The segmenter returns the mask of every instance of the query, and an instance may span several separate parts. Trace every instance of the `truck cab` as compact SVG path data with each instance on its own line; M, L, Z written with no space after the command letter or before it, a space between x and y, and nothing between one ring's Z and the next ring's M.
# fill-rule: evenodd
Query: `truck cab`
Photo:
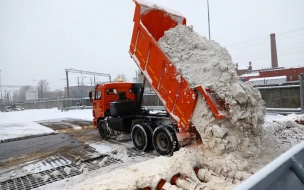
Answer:
M170 155L179 148L179 143L175 134L175 123L167 112L162 111L156 112L152 112L146 108L142 107L142 101L144 88L142 83L120 82L110 83L100 84L96 86L94 91L89 94L91 102L93 106L93 122L94 128L98 130L102 139L108 139L112 137L116 137L116 140L124 140L131 139L136 149L143 151L154 149L161 155ZM185 138L189 139L189 135Z
M136 100L136 94L135 94L137 90L134 87L138 86L139 83L123 82L114 82L112 83L108 83L100 84L95 87L95 91L90 93L90 100L92 104L93 108L93 124L96 129L99 121L105 119L105 117L110 116L111 116L111 111L110 107L111 103L117 102L125 100L128 100L133 102L135 106L138 104Z

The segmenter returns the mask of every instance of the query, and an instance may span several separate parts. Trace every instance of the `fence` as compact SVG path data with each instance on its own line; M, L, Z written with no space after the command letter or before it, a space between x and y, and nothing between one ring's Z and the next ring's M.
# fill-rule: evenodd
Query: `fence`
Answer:
M257 88L260 92L267 108L301 108L300 91L300 85L290 85L288 86L283 86L261 87ZM81 99L66 99L56 100L42 101L23 103L17 103L15 104L21 106L27 109L47 109L57 107L65 107L83 105L92 106L88 98L80 100ZM143 106L162 106L162 104L158 98L155 94L150 93L148 94L144 94L143 102ZM1 105L0 108L2 109L5 105Z

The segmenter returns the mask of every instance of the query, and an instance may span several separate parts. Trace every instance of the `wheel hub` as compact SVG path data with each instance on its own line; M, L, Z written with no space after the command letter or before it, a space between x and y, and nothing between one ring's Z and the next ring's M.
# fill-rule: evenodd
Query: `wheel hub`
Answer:
M161 151L166 151L168 148L169 144L169 140L168 138L165 134L161 133L158 135L157 134L156 141L157 145Z
M144 133L143 135L142 131L137 130L135 133L134 137L136 138L134 139L137 145L138 143L139 147L141 145L144 143Z

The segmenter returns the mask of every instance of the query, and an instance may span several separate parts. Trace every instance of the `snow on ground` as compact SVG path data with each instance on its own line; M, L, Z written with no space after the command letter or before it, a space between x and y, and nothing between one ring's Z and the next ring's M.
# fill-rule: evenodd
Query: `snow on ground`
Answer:
M43 126L39 124L34 122L16 123L11 124L7 123L4 123L4 125L1 121L0 126L0 140L2 140L20 137L25 136L41 134L54 132L53 131L53 130L49 128Z
M69 110L71 111L61 112L58 108L55 108L51 109L34 109L21 111L11 112L0 112L0 122L1 124L10 123L29 122L43 120L53 119L64 118L68 118L66 117L81 119L88 120L92 120L93 118L91 109L77 110Z
M283 117L275 116L278 118L266 118L266 122L263 126L263 127L277 138L278 142L279 142L283 145L287 146L289 148L293 147L294 145L304 141L304 125L299 124L299 121L304 121L304 116L303 114L301 115L291 114Z
M43 171L51 169L55 167L63 166L64 165L71 164L71 161L63 157L59 157L59 158L55 156L52 156L47 158L42 161L37 160L33 160L29 162L24 163L15 167L19 169L17 170L13 170L10 168L4 170L0 172L0 182L16 178L24 176L30 174L34 174ZM56 165L52 164L52 163L55 159Z
M88 143L88 145L96 149L100 154L109 153L113 150L118 150L116 154L111 156L119 158L125 161L123 164L118 166L114 165L108 168L101 168L101 169L63 180L40 187L38 189L97 189L105 189L101 187L113 188L116 187L122 189L135 189L139 187L143 187L148 182L143 180L149 179L155 184L165 173L170 175L178 172L181 166L182 168L188 167L191 171L191 165L185 164L184 160L187 158L190 164L193 159L188 155L194 155L190 152L196 151L195 148L183 148L177 153L184 159L178 160L180 166L174 165L164 165L164 163L168 163L168 160L177 158L175 157L158 157L154 159L146 161L142 160L137 164L135 160L129 159L127 162L127 153L125 148L119 149L119 145L102 144L98 143ZM0 139L3 139L34 134L38 134L52 132L52 130L36 123L35 121L68 118L73 118L91 120L92 118L92 110L71 110L67 112L62 112L57 109L41 109L39 110L25 110L21 112L0 113ZM295 120L304 120L304 115L291 114L286 116L282 115L270 114L265 116L265 123L263 127L273 132L274 136L278 138L282 143L286 143L287 140L290 147L304 140L304 126L296 123ZM43 170L45 166L38 167L39 163L35 163L35 164L24 167L23 170L32 173ZM146 174L148 178L137 177ZM191 172L187 174L193 177L195 174ZM117 177L113 178L113 176L121 176ZM217 179L212 180L216 181Z
M53 119L72 118L88 120L92 120L92 109L76 110L71 110L66 112L62 112L56 108L51 109L36 109L12 112L0 112L0 140L2 140L19 137L49 133L53 132L53 130L47 127L45 127L35 122L35 121L48 120Z
M156 185L160 178L164 178L168 181L164 176L172 176L181 171L188 171L187 175L193 179L197 179L193 171L192 166L196 159L195 156L202 156L195 153L200 147L187 148L183 148L177 152L174 153L174 156L170 157L161 156L154 159L126 165L127 166L120 166L115 170L111 170L111 172L106 172L103 170L98 170L93 173L85 174L71 178L68 180L59 181L47 186L38 187L40 190L44 189L46 190L50 188L73 189L134 189L143 188L148 184L152 187ZM265 116L266 123L262 127L274 129L270 126L274 126L281 130L274 130L278 132L272 134L279 139L283 130L287 133L292 134L288 137L289 140L294 138L293 134L296 132L304 137L304 126L296 123L295 120L304 120L304 115L299 115L291 114L287 116L270 114ZM212 175L212 179L207 185L213 189L227 189L232 189L235 185L224 181L220 178ZM247 173L239 172L240 175L248 177ZM299 142L292 141L291 145L293 146ZM202 160L202 162L206 163L210 160Z
M265 118L265 122L268 123L270 123L274 121L277 121L282 120L280 121L289 120L293 120L297 119L300 115L297 115L293 113L288 115L284 115L278 114L272 113L274 114L267 114Z

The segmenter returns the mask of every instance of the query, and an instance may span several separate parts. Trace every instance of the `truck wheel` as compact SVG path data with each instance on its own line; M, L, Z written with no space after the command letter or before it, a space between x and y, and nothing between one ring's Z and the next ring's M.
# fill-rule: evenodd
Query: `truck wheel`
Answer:
M131 135L132 141L136 149L141 150L139 151L143 151L150 150L152 147L152 137L153 131L149 125L144 123L145 124L138 124L134 125L133 129L132 130Z
M176 148L177 146L177 139L174 130L169 126L160 126L156 128L153 134L153 145L156 151L161 155L166 155L171 156Z
M109 138L111 134L108 128L107 123L106 121L102 120L101 119L98 123L98 128L100 136L104 139L108 139Z

